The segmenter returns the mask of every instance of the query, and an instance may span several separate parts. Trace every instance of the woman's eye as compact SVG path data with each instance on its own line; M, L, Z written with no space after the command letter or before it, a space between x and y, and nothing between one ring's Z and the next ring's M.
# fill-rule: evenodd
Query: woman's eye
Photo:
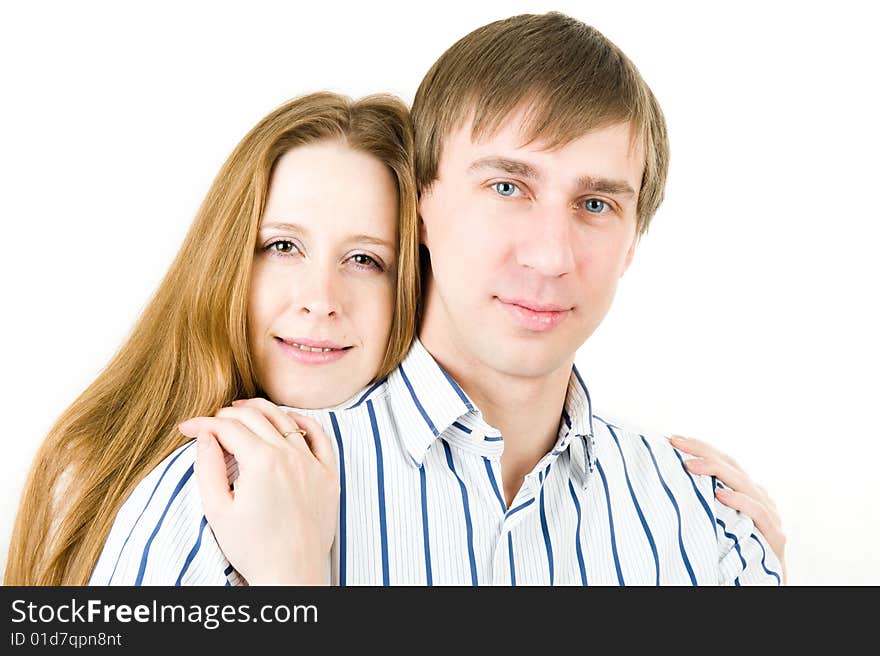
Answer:
M289 255L299 250L292 241L288 240L277 240L267 245L264 249L273 254Z
M597 199L586 199L582 204L584 208L589 212L598 214L603 212L608 208L608 204L604 201Z
M497 182L493 184L493 188L499 195L507 197L513 196L517 189L516 185L510 182Z
M381 265L373 258L365 254L361 253L352 256L351 259L359 268L373 268L378 270L382 270Z

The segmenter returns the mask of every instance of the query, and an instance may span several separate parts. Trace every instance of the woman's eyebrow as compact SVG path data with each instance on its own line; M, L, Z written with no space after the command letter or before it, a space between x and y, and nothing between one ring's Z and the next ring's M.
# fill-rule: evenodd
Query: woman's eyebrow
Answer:
M383 246L393 251L396 249L396 245L392 242L370 235L360 234L351 236L348 241L350 242L365 243L376 245Z
M299 232L305 233L309 232L302 226L297 224L285 222L277 222L273 221L264 223L260 227L261 230L269 229Z

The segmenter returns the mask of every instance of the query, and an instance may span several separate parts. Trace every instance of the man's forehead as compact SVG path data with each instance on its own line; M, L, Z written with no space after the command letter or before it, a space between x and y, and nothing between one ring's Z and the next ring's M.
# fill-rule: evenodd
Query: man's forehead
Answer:
M478 143L504 136L525 145L539 146L543 148L557 147L577 139L593 131L616 125L628 125L634 138L637 131L631 119L612 115L600 116L593 112L585 111L581 115L555 116L546 116L544 103L534 98L520 102L510 110L503 113L492 115L478 114L476 106L463 112L460 119L454 124L447 137L460 131L470 135L472 143Z
M641 183L645 159L643 139L638 138L631 122L614 122L587 130L561 143L554 143L548 138L530 135L528 119L521 114L514 114L499 124L495 130L474 134L473 119L469 118L451 131L442 144L440 162L441 170L446 165L472 172L493 169L538 180L542 177L542 162L547 160L547 156L575 143L575 150L583 154L599 151L602 155L602 164L622 172L621 168L627 169L630 185L638 189ZM577 176L591 176L593 171L572 171L568 172Z

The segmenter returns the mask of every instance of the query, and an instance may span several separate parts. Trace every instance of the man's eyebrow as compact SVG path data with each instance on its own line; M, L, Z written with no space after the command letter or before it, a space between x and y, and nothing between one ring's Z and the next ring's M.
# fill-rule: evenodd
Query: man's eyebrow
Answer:
M469 172L484 169L494 169L503 171L507 173L533 179L540 179L541 175L534 167L523 161L497 156L490 156L475 160L468 168ZM631 196L637 194L628 181L588 176L582 176L577 179L576 184L579 190L610 194Z
M540 175L536 169L527 163L517 160L495 156L489 156L475 160L468 168L468 171L476 171L482 169L496 169L511 174L534 179L539 179Z
M602 193L613 195L626 195L630 196L635 195L635 191L627 181L604 178L599 178L588 176L584 176L577 179L577 186L579 190Z

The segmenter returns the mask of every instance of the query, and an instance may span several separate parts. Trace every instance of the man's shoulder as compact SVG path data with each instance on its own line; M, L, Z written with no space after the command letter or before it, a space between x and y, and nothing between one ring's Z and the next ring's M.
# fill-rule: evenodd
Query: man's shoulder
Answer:
M713 486L711 477L692 473L685 466L685 462L692 456L675 448L670 441L668 434L643 428L601 415L593 414L594 445L598 466L610 485L614 483L640 491L650 490L649 497L659 499L668 498L678 508L689 511L685 514L702 525L706 515L712 518Z
M650 447L672 448L669 442L669 435L657 430L641 426L633 422L622 420L606 413L592 413L592 424L597 443L610 440L612 446L617 444L638 442L643 444L647 442Z
M605 414L593 413L592 422L597 457L601 459L603 455L607 458L621 459L627 462L639 462L658 468L659 470L680 469L685 473L684 462L691 456L675 448L669 440L670 435L661 431L648 429L630 422L626 422Z

